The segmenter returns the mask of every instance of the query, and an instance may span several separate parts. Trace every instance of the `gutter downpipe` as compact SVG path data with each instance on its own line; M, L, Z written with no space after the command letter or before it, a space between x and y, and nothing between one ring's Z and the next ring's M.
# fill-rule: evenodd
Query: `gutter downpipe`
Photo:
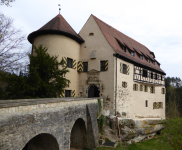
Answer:
M116 77L115 90L115 115L117 115L117 56L116 58Z

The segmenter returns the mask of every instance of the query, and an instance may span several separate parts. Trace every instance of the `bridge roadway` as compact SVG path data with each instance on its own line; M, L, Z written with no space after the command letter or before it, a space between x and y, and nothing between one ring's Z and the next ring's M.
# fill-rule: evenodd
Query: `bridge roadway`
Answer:
M98 105L97 98L46 98L44 99L31 99L9 100L0 100L0 150L66 150L78 148L80 149L85 148L94 148L98 146L98 132L97 119Z

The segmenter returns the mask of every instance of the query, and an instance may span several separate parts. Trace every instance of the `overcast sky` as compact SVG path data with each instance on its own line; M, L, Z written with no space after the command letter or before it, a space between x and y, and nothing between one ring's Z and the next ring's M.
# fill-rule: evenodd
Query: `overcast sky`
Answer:
M63 16L76 32L79 33L79 32L91 14L95 15L98 18L144 45L154 52L157 61L161 62L161 68L166 72L166 76L175 77L179 77L182 79L182 33L182 7L182 0L111 0L50 0L17 0L10 5L13 7L0 6L0 12L14 19L14 26L17 28L21 28L26 37L32 32L40 28L59 13L59 9L58 4L62 5L61 6L61 13ZM26 48L30 48L30 44L28 41L25 42Z

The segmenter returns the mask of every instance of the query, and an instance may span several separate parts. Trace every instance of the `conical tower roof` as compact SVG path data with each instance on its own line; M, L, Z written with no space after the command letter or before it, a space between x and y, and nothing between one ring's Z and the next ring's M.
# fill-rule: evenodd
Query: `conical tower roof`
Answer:
M70 38L71 38L79 43L83 43L84 41L79 34L77 34L74 30L63 17L63 16L59 14L51 20L39 29L38 30L33 32L29 34L28 39L29 42L32 43L33 43L34 38L40 35L51 34L65 35L66 36Z

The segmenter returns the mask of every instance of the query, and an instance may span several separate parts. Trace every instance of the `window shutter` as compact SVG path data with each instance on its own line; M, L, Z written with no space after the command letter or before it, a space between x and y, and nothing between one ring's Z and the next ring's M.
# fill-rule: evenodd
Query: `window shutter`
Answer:
M135 84L133 84L133 89L135 92Z
M120 72L123 73L123 65L124 64L120 63Z
M165 92L166 95L166 89L165 87L164 91L165 89L164 93Z
M75 68L76 70L76 60L73 60L73 66L72 64L74 70Z
M160 108L163 108L163 102L160 102Z
M72 97L75 97L76 93L75 94L75 90L72 90Z
M138 91L138 84L136 84L136 91Z
M152 86L150 86L150 93L152 93Z
M130 68L128 64L127 66L127 74L128 76L130 72Z
M155 86L153 86L153 93L155 93Z
M66 67L67 65L67 57L64 57L62 58L64 62L63 64L63 67Z
M61 98L65 97L65 93L64 95L65 91L63 91L60 95Z
M108 69L108 60L106 60L105 63L105 71L109 70Z
M163 94L163 88L161 88L161 94Z
M127 89L127 82L125 82L125 85Z
M83 70L83 62L81 61L78 62L77 70L78 72L82 72Z
M122 82L122 87L124 87L124 82Z

